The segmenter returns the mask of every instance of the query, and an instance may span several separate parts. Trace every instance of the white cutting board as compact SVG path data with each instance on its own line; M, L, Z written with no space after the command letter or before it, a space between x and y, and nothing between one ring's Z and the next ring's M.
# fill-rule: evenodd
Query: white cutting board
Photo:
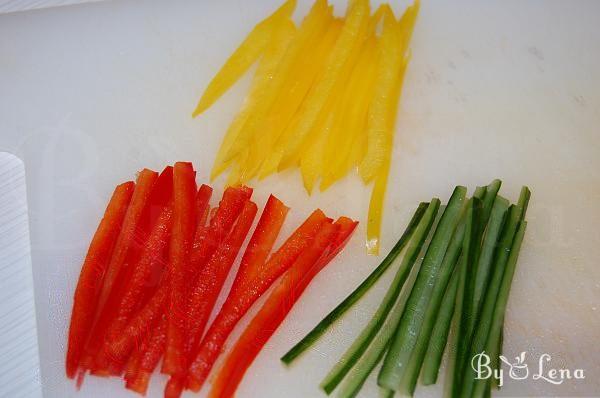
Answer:
M507 381L502 395L600 395L600 228L600 23L600 2L535 1L519 2L423 2L412 45L412 59L405 82L383 229L383 253L388 252L418 202L437 195L445 201L456 183L472 188L498 177L505 181L502 193L514 201L522 184L528 184L533 192L529 213L529 226L512 290L505 335L505 353L511 358L525 350L530 367L536 367L540 353L551 354L553 367L583 368L587 379L566 381L558 387L543 381ZM87 378L79 395L64 375L65 335L74 287L85 250L114 186L144 167L158 169L177 160L194 160L200 181L206 181L216 148L248 85L246 78L203 116L193 121L189 116L204 86L252 26L279 4L279 0L251 1L141 1L125 0L58 8L0 16L0 149L19 155L26 164L42 380L45 397L133 397L115 380ZM333 217L344 214L364 221L346 251L318 276L252 366L239 389L239 397L319 397L318 382L361 329L383 295L384 286L378 286L359 306L291 369L283 368L277 359L367 275L382 258L366 257L363 247L365 217L369 193L355 178L348 179L321 195L305 196L297 173L287 173L254 185L259 205L271 191L292 207L283 236L318 205ZM157 376L148 396L161 396L162 376ZM438 396L440 387L418 389L421 396ZM371 379L362 396L378 396ZM298 9L304 14L310 3L301 0ZM407 3L396 3L396 12ZM215 182L218 193L224 182Z

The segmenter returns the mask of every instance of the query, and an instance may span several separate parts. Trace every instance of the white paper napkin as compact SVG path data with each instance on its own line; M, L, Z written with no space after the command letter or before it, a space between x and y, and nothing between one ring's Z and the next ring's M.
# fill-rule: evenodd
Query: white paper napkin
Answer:
M33 398L42 397L39 370L39 362L31 262L24 166L21 160L11 154L0 152L0 397L21 398Z

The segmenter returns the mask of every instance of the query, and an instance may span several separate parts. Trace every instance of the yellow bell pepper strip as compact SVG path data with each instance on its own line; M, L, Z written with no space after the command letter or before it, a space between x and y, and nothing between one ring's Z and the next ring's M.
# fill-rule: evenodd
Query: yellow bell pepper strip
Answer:
M325 154L326 146L330 136L335 136L339 127L339 121L341 112L342 100L332 97L326 106L327 112L324 113L325 117L321 118L317 123L315 132L310 134L308 139L309 143L300 160L300 168L303 180L304 186L307 192L311 194L317 179L322 176L327 165Z
M306 88L298 91L307 91L312 79L310 78L319 68L318 64L309 67L308 69L299 69L298 65L306 62L317 43L321 40L325 30L333 19L333 9L327 5L326 0L317 0L300 26L297 33L292 40L281 61L276 72L271 77L269 88L262 96L260 104L250 117L244 127L244 134L236 142L231 151L232 156L243 149L249 147L250 151L243 173L250 180L259 170L260 165L269 154L278 137L293 116L301 100L305 94L301 92L291 92L292 96L285 94L286 88L291 86L289 76L305 74L304 79L309 79ZM310 68L314 68L314 72L310 72Z
M360 58L352 73L343 95L342 104L343 109L340 121L341 125L337 131L338 137L330 136L326 157L330 166L325 171L320 186L321 192L348 173L348 161L354 142L365 128L365 124L369 101L372 96L372 90L375 74L375 67L377 63L376 39L373 34L363 45Z
M391 161L392 143L392 137L390 137L386 152L384 154L383 162L375 177L375 180L369 206L367 224L367 235L366 246L368 254L377 255L379 254L381 226L384 200ZM396 80L390 101L394 111L388 114L389 125L393 126L395 121L396 112L395 111L400 95L408 58L405 58L402 64Z
M251 146L249 164L247 172L250 178L258 174L262 164L272 151L278 139L292 119L313 82L315 76L321 67L325 56L320 54L327 43L323 42L330 26L339 24L334 22L332 7L327 7L325 15L320 20L315 28L307 30L310 34L303 44L301 51L296 53L293 47L291 53L294 58L289 57L289 63L281 65L283 78L279 80L279 90L269 110L265 115L262 126L257 131L256 144Z
M392 104L390 100L393 96L398 73L403 57L403 49L398 47L397 23L391 11L385 10L384 23L382 35L380 39L380 62L378 68L374 95L369 107L367 127L368 144L366 156L359 167L359 173L365 183L371 182L382 166L391 143L392 133L389 115L396 110L391 109Z
M283 156L287 141L291 132L287 127L295 124L294 120L301 116L297 111L315 81L318 77L322 68L338 38L343 25L343 19L333 19L324 35L320 34L312 41L307 44L306 48L301 54L299 62L291 73L287 83L283 89L277 102L279 106L271 112L274 117L266 128L270 131L275 131L278 138L270 153L262 163L259 173L261 179L277 171L280 161Z
M293 12L296 6L296 0L287 0L281 7L268 17L255 26L242 43L228 59L214 78L210 82L199 101L197 106L192 115L196 117L207 109L229 89L248 69L263 53L272 38L274 29L278 26L281 20L289 18Z
M376 10L371 17L369 24L369 32L374 32L379 24L383 16L386 12L391 12L391 8L388 3L384 3L379 6Z
M299 152L306 137L314 126L328 99L334 90L337 81L341 78L340 74L357 45L364 39L370 17L369 0L351 0L348 9L345 23L338 39L323 69L323 76L316 82L299 110L302 116L292 128L289 141L279 166L279 171L298 163Z
M239 137L243 127L250 116L254 111L268 89L273 75L276 71L285 52L296 31L294 23L288 19L284 19L280 23L269 46L267 48L264 55L259 62L249 93L244 102L240 111L236 116L228 128L216 157L211 174L211 181L230 166L234 160L229 154L232 147Z

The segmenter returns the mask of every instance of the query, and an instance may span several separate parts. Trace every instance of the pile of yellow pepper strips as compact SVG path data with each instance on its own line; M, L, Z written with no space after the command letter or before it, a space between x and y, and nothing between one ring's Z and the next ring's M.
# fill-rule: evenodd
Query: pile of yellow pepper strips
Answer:
M254 63L258 62L249 92L240 110L226 132L211 172L212 179L229 169L228 185L239 184L293 167L300 167L305 188L310 194L318 180L323 191L356 167L365 184L374 182L367 224L367 251L371 254L378 254L383 202L390 166L395 118L404 74L409 57L408 46L419 7L418 0L397 20L388 4L381 5L372 15L368 0L350 0L345 17L336 18L326 0L317 0L298 27L291 19L296 0L289 0L271 15L257 24L208 85L193 114L197 116L207 109L242 76Z

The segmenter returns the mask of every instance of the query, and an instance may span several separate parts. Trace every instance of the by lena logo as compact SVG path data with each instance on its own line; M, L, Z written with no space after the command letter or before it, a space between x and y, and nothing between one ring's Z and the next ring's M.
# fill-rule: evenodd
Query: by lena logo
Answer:
M556 369L550 364L552 357L546 353L541 355L538 359L536 372L531 375L532 380L541 380L555 385L559 385L568 380L574 379L579 380L585 379L584 369ZM476 379L488 379L492 377L498 381L498 386L504 385L504 370L500 365L498 369L493 369L490 357L484 352L474 355L471 361L472 370L474 370ZM522 352L511 362L504 356L500 355L499 358L504 364L508 366L508 375L511 380L527 380L530 376L529 366L526 362L526 352Z

